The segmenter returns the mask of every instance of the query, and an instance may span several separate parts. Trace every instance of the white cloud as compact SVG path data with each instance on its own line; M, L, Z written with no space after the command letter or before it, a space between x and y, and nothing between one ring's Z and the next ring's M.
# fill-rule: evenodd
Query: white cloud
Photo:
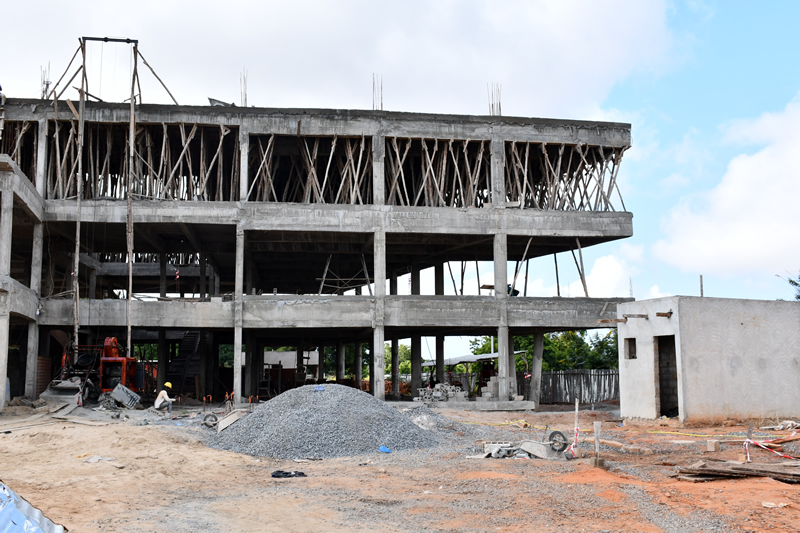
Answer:
M797 207L796 188L800 180L800 169L796 161L797 147L800 143L800 99L796 98L779 113L766 113L757 119L737 121L728 126L726 139L732 142L755 143L764 146L755 153L738 155L731 160L723 177L712 190L683 199L662 222L666 238L657 241L653 247L654 254L661 259L689 272L729 275L744 273L774 274L778 272L795 271L800 263L800 248L794 245L791 236L800 225L800 211Z
M283 107L371 108L372 73L383 75L385 107L392 110L484 114L488 111L486 83L501 82L504 115L582 117L599 107L615 84L636 72L660 73L669 62L674 40L667 26L665 1L643 2L620 0L604 2L579 2L556 0L492 2L488 0L382 3L365 0L272 2L195 2L189 10L182 3L142 0L133 11L115 2L100 3L78 0L73 3L12 2L3 9L9 20L38 20L43 10L49 15L38 27L41 38L27 39L27 27L13 25L0 34L0 48L16 52L3 58L3 83L9 96L30 97L39 94L39 66L51 61L53 78L57 80L77 45L78 35L113 35L139 38L141 50L182 104L205 104L207 96L239 103L239 73L247 67L250 105ZM92 46L91 65L99 65L98 54L104 53L104 77L116 71L119 88L127 86L128 54L126 47ZM167 96L144 68L141 78L145 101L169 102ZM104 80L103 91L110 91L111 80Z
M653 299L667 297L665 296L670 296L670 294L661 292L658 285L653 285L649 290L648 296Z
M644 245L635 245L624 242L619 245L620 254L622 255L623 259L638 263L642 261L644 257L645 248Z

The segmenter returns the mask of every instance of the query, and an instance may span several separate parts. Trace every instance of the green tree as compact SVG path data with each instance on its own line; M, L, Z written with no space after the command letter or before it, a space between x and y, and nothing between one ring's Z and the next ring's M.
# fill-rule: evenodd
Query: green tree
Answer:
M543 341L543 356L542 371L556 371L572 369L599 369L618 368L618 346L616 329L613 329L603 335L599 333L589 334L585 331L569 331L545 334ZM534 348L534 336L516 336L514 340L514 350L526 352L515 356L516 370L521 371L526 369L533 360ZM491 346L490 337L482 337L471 341L472 354L490 354ZM497 345L495 340L495 351L497 351Z
M410 374L411 370L411 351L409 346L404 344L399 344L398 348L399 364L398 370L400 374ZM391 344L386 342L384 350L385 374L391 374L391 361L392 359Z
M787 278L787 280L791 287L796 291L795 296L795 300L796 300L800 301L800 275L799 273L797 279L792 279L791 277Z
M224 367L229 368L233 367L234 359L234 346L231 344L224 344L219 346L219 364Z

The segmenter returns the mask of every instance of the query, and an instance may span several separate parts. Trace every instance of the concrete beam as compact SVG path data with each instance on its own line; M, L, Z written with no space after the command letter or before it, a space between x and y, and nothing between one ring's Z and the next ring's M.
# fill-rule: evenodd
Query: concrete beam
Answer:
M377 297L361 296L308 296L264 295L259 296L244 296L241 301L241 317L237 322L235 310L237 303L229 301L195 302L177 300L144 302L135 300L131 304L132 327L232 328L237 323L246 328L374 328ZM472 328L484 330L498 327L500 308L492 296L386 296L384 323L386 327L431 330L447 328L461 329ZM632 299L552 298L509 298L508 323L519 335L536 328L546 331L597 328L599 318L616 313L617 304ZM106 299L102 300L80 300L80 315L84 326L125 326L125 300ZM38 299L34 292L11 278L6 278L10 290L6 296L14 313L34 320ZM50 326L68 326L72 324L70 299L48 299L43 302L43 311L39 318L40 324Z
M144 104L137 106L137 124L180 123L219 124L241 129L251 134L258 134L309 135L379 135L424 138L490 139L496 137L507 140L573 144L578 143L615 147L630 146L630 124L602 122L521 117L431 114L366 110L270 108L156 105ZM54 119L54 110L48 101L36 99L7 99L6 108L6 120L38 120L42 118ZM90 121L126 123L129 118L129 108L126 104L86 102L85 119Z
M160 327L177 328L234 328L234 302L210 302L162 301L146 302L133 300L131 304L131 327L156 328ZM126 325L126 301L113 299L101 300L91 300L81 299L79 306L79 313L82 327L99 326L114 326L121 327ZM39 315L40 325L53 326L67 326L72 324L72 301L67 299L50 299L43 302L43 312Z
M19 168L8 155L0 154L0 191L11 191L20 201L25 210L37 221L41 222L44 218L43 199L30 180Z
M10 277L6 276L0 276L0 294L3 298L3 302L0 305L5 308L8 313L24 317L29 320L37 320L36 312L39 304L39 295L35 292L21 283ZM71 324L71 310L69 313L69 321Z
M5 188L0 191L0 277L10 276L11 260L12 229L13 227L13 204L14 194L9 188Z

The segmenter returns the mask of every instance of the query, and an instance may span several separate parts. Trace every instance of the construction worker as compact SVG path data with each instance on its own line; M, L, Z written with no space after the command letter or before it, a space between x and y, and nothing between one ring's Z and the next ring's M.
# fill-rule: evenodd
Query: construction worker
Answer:
M172 404L175 400L174 398L170 398L167 391L171 390L172 386L171 382L164 382L164 388L160 392L157 397L154 403L154 408L158 410L162 410L167 409L168 413L168 416L172 417Z

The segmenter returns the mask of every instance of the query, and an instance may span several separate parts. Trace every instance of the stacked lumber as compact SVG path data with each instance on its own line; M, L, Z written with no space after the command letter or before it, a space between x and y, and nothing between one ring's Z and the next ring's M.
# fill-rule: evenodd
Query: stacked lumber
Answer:
M700 461L687 467L678 468L678 479L689 481L708 481L723 478L767 477L788 483L800 483L800 462L762 463L742 463L734 461L708 462Z

